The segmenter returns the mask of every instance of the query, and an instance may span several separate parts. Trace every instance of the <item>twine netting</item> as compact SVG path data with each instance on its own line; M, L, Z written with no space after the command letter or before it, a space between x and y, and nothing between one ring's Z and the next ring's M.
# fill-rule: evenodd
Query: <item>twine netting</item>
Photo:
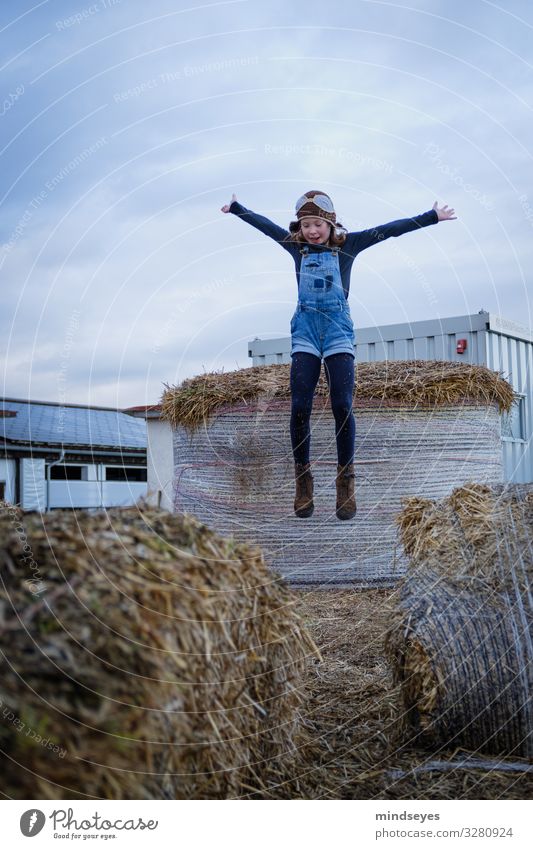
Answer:
M220 406L199 426L192 429L177 422L174 428L174 509L190 512L223 534L260 545L268 564L295 585L354 586L358 587L391 586L404 574L406 566L395 521L403 496L420 495L438 499L469 479L495 484L503 479L499 410L496 401L489 404L465 399L454 405L409 405L405 401L356 398L354 408L357 432L355 450L357 514L354 520L341 522L335 516L337 462L334 419L326 396L315 396L311 424L311 457L316 506L312 518L304 520L294 517L294 466L290 444L290 397L267 396Z
M395 616L386 643L396 680L401 686L404 722L422 743L516 757L533 758L533 599L530 586L533 575L533 485L485 486L473 483L455 490L450 497L435 502L418 498L408 499L398 519L406 552L410 556L409 569L401 585Z
M356 494L359 512L354 520L339 523L335 515L335 480L337 463L334 420L330 408L324 369L316 387L311 425L311 457L315 488L315 512L311 519L300 520L293 515L294 470L290 439L290 365L258 366L227 373L209 373L185 380L179 387L167 386L161 401L162 415L174 427L174 497L176 510L188 510L224 533L261 544L267 562L297 586L313 585L370 587L391 585L406 571L394 521L402 495L443 496L468 479L495 484L503 479L499 412L510 409L514 398L513 389L501 375L481 366L453 362L413 360L357 363L353 403L356 416Z

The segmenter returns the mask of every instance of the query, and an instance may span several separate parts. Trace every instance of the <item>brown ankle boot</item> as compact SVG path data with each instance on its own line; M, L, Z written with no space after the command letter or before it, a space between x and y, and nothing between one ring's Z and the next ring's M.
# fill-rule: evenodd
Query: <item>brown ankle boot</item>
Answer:
M352 463L345 466L338 464L337 468L336 487L337 500L336 501L336 514L338 519L345 520L353 518L356 513L356 504L354 491L355 485L355 475L354 464Z
M313 495L313 477L310 470L310 463L305 464L295 463L296 496L294 502L294 511L296 515L301 518L307 518L311 516L314 510Z

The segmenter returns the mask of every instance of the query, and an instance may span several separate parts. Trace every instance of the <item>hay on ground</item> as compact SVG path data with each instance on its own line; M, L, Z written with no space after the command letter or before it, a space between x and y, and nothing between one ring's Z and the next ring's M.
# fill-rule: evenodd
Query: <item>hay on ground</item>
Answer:
M485 405L496 403L501 411L510 409L515 396L512 387L500 374L480 365L434 360L364 362L357 364L354 396L358 403L365 401L379 401L400 402L409 407L426 406L442 406L460 403L467 399ZM290 398L290 364L276 364L265 366L255 366L230 372L211 372L186 379L176 388L167 384L161 400L161 416L175 427L179 424L192 430L203 423L221 407L232 404L245 403L264 395L270 398ZM316 396L325 396L329 394L323 369L315 391Z
M307 656L317 651L294 608L294 596L266 567L260 550L216 535L189 515L175 515L142 505L93 513L78 511L27 514L4 503L0 512L0 644L2 663L0 686L0 747L4 756L3 791L9 798L232 798L251 791L261 792L265 761L272 781L288 758L290 762L303 732L298 723L299 687Z
M398 521L405 551L410 558L408 572L400 588L394 621L387 637L387 650L401 691L405 723L419 735L421 743L454 747L507 756L533 758L533 649L533 604L530 587L533 576L533 486L489 486L472 484L456 489L448 498L436 501L414 498L408 499Z

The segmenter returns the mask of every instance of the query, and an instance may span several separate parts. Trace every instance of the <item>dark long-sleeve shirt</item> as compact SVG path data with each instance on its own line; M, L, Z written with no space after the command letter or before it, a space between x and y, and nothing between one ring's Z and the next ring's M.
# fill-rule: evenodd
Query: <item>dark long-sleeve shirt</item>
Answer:
M351 267L357 255L362 251L390 237L396 237L406 233L438 222L437 211L433 209L411 218L396 220L370 229L348 233L346 239L339 252L339 265L343 288L347 299L349 294ZM298 285L302 256L300 252L303 243L292 241L284 241L289 235L289 231L274 223L267 218L246 208L234 200L230 206L230 212L241 218L277 242L290 253L295 262ZM310 252L332 249L326 245L315 245L308 243Z

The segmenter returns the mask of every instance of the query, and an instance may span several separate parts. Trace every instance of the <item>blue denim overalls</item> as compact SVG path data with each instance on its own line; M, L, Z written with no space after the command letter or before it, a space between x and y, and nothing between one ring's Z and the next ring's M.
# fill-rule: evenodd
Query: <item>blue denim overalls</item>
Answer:
M302 259L299 280L297 308L291 320L291 355L301 351L313 354L321 358L343 352L354 354L355 333L349 307L342 284L338 257L339 247L310 253L308 244L301 248Z

